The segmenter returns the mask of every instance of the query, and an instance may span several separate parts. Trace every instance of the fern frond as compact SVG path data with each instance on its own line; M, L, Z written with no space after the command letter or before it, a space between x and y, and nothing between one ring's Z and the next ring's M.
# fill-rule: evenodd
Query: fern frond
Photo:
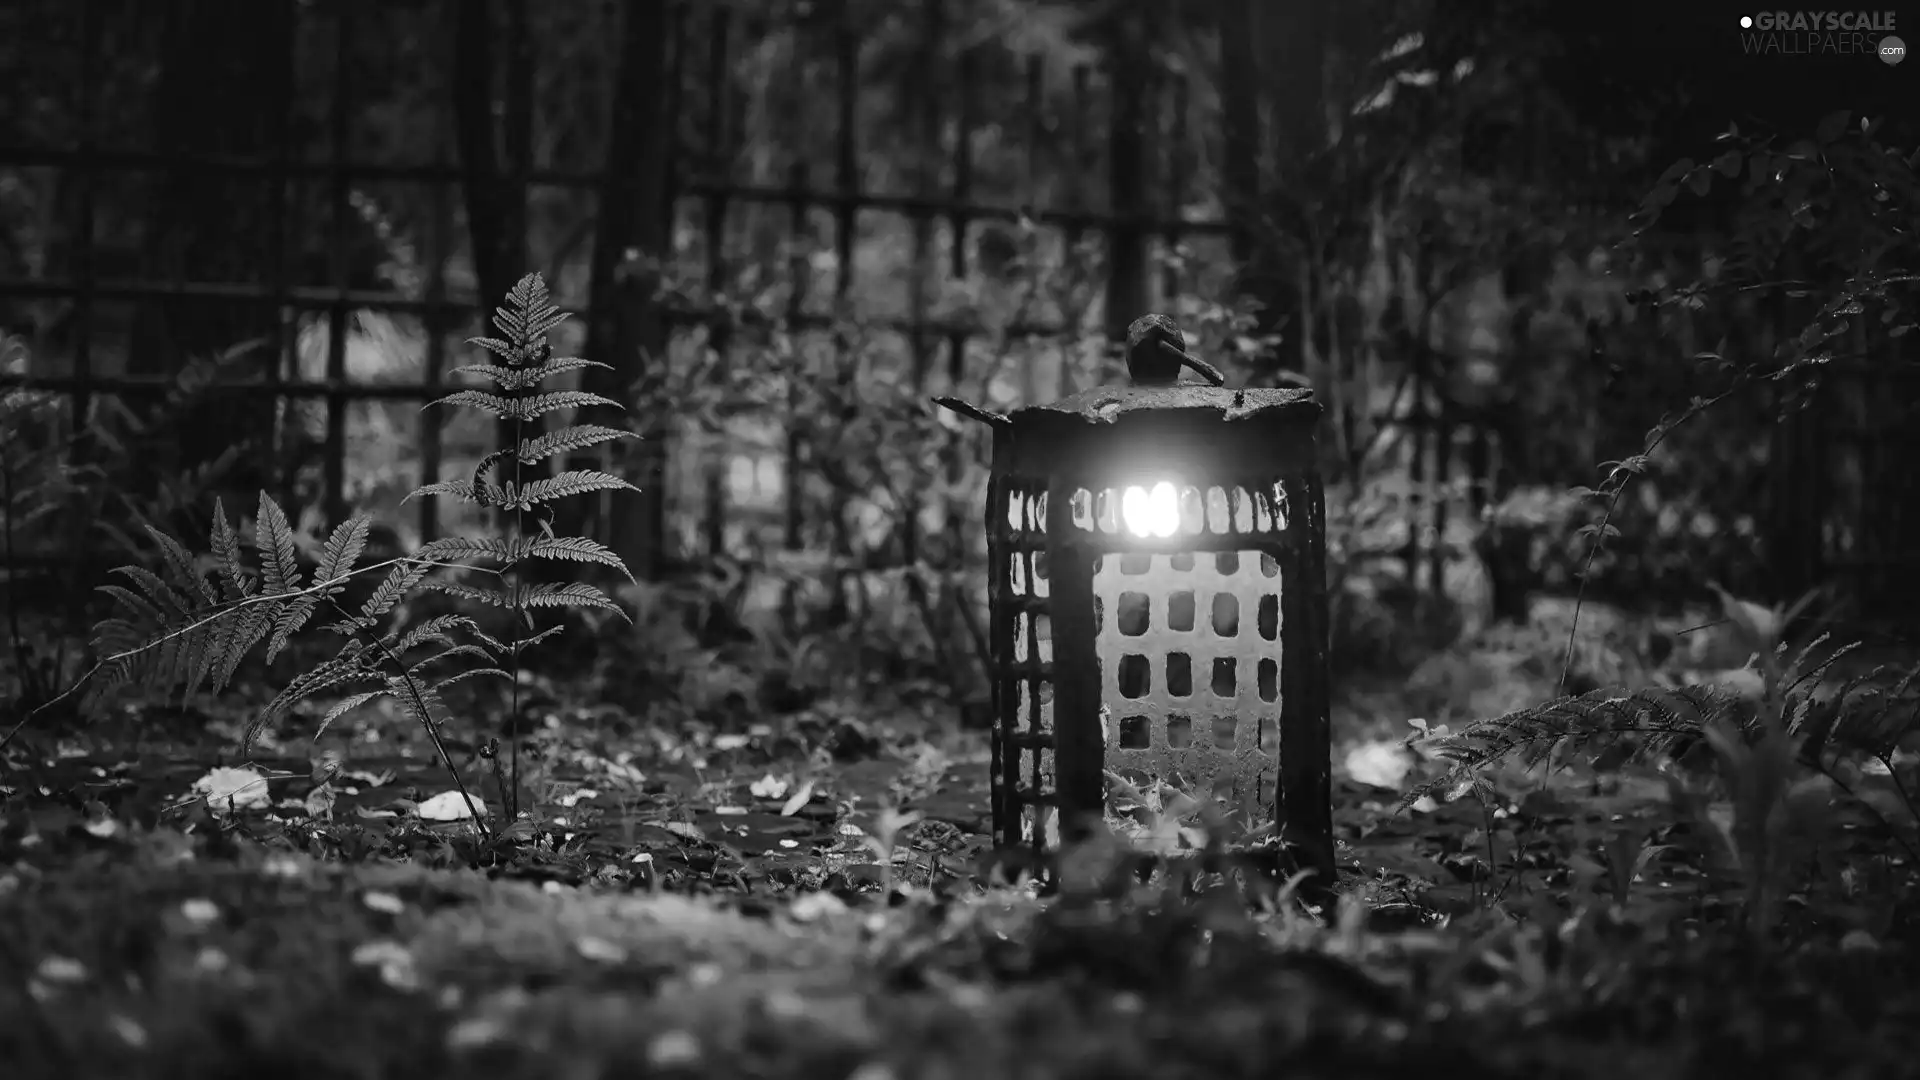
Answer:
M262 490L257 510L255 547L261 556L264 587L268 595L283 595L299 588L302 578L296 559L296 542L293 528L277 503Z
M444 689L467 679L478 677L496 677L511 681L514 677L508 672L499 668L487 667L485 668L469 668L453 673L436 683L429 689L429 693L437 700Z
M516 607L514 595L501 590L435 578L421 582L422 588L443 593L450 596L506 609Z
M325 542L312 588L294 597L275 621L266 656L269 662L282 651L293 635L308 622L320 601L344 591L346 576L365 547L371 523L369 518L357 514L337 527Z
M496 537L479 538L457 537L447 537L430 541L415 551L413 558L436 564L444 564L486 558L507 561L512 558L510 541Z
M640 490L632 484L618 477L596 470L569 470L548 478L533 481L523 485L507 485L503 506L511 509L524 510L563 498L603 490Z
M388 694L388 690L383 687L375 690L360 692L349 696L332 705L318 722L314 737L316 741L327 731L331 724L346 714L378 698Z
M637 433L609 427L583 424L564 428L521 441L517 450L518 459L525 464L534 464L562 454L566 454L617 439L640 437Z
M611 369L611 365L574 357L554 358L536 366L520 368L490 364L466 365L453 369L453 373L485 378L495 383L500 389L508 391L522 390L536 386L548 379L567 372L589 368Z
M243 736L242 752L249 751L261 733L286 716L296 704L307 698L351 683L381 678L380 674L368 665L365 642L348 641L338 654L296 677L260 711L249 724Z
M408 675L418 676L427 668L438 663L463 656L471 657L490 662L494 660L494 656L481 646L470 644L456 644L451 647L415 662L408 667Z
M491 484L476 485L467 481L442 481L420 486L402 498L402 505L416 498L440 495L454 496L466 502L471 502L486 506L500 506L506 497L505 492Z
M455 629L468 629L476 625L470 617L456 614L433 617L401 633L391 634L384 644L394 653L403 654L421 645L431 643L453 645L454 641L450 632Z
M362 605L357 617L370 627L375 621L389 612L413 589L418 585L431 569L430 564L410 559L397 564L388 575Z
M578 583L557 584L542 583L523 587L520 606L530 608L554 607L591 608L609 611L631 621L624 608L596 587Z
M1737 697L1713 686L1648 687L1631 691L1603 690L1562 698L1486 720L1472 722L1456 734L1435 741L1433 750L1451 765L1446 775L1414 787L1400 800L1403 809L1423 797L1435 797L1480 780L1485 769L1510 759L1530 768L1556 760L1561 754L1593 751L1621 744L1630 735L1636 741L1628 749L1628 760L1649 760L1669 752L1678 741L1697 737L1709 722L1732 717L1748 723L1750 708Z
M461 390L444 396L432 404L471 408L489 412L497 418L532 420L556 410L592 406L621 407L618 402L598 394L574 390L551 391L518 398L508 398L481 390Z
M618 554L596 541L578 537L544 537L527 542L525 550L518 553L518 558L539 559L551 561L580 562L592 563L616 569L631 582L634 578Z

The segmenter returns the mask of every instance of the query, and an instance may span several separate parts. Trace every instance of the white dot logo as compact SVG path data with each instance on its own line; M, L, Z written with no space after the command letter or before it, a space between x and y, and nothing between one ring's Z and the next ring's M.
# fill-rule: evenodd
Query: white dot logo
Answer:
M1750 29L1753 25L1753 19L1748 16L1742 16L1739 21L1740 25L1743 29Z
M1891 66L1897 65L1903 61L1907 51L1902 39L1891 34L1881 38L1878 44L1878 53L1883 62Z

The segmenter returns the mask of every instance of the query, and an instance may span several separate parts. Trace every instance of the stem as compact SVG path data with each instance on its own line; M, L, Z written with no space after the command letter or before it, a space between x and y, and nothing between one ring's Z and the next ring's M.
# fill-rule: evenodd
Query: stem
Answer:
M417 683L399 657L382 639L364 628L356 632L372 643L394 667L407 689L407 693L423 720L423 726L455 785L477 829L485 841L491 843L493 834L466 786L440 735L429 707L420 691ZM351 617L334 597L328 596L327 603L343 617Z
M505 728L509 743L511 793L507 802L509 823L518 822L520 785L520 743L521 652L527 615L522 600L519 559L514 558L503 569L510 594L515 599L512 611L514 636L511 640L510 671L511 685L509 707ZM522 491L524 463L519 449L524 439L525 415L516 412L513 431L513 491ZM517 506L512 511L509 529L511 543L517 546L523 534L522 516L525 512ZM523 349L533 350L531 354L522 353L529 364L541 363L537 345L531 342L515 343ZM531 387L517 387L513 396L524 398Z
M1606 540L1606 530L1634 473L1627 471L1608 493L1608 502L1581 571L1561 670L1555 696L1564 695L1571 668L1576 641L1579 617L1594 562ZM1712 397L1696 401L1671 423L1661 425L1643 447L1640 456L1649 457L1667 437L1690 420L1702 414L1746 387L1750 378L1744 374L1731 387Z

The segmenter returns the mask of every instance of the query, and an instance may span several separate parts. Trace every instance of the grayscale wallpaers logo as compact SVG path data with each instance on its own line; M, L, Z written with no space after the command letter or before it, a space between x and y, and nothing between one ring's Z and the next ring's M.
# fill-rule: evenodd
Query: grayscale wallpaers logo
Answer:
M1739 18L1741 50L1750 55L1787 56L1875 55L1888 65L1898 65L1906 56L1906 46L1896 34L1895 12L1843 11L1769 11Z

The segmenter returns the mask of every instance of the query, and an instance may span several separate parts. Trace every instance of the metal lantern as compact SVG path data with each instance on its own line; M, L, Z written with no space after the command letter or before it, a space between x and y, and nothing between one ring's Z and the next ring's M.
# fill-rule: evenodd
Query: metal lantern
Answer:
M1043 849L1057 845L1062 831L1103 814L1107 770L1135 781L1165 781L1279 828L1301 867L1332 883L1324 500L1313 441L1321 409L1309 390L1225 389L1217 372L1186 353L1179 331L1161 315L1137 320L1129 335L1130 386L1095 388L1057 402L1000 415L948 397L938 403L991 426L993 439L987 510L994 712L991 814L999 843ZM1196 368L1214 385L1175 383L1181 366Z

